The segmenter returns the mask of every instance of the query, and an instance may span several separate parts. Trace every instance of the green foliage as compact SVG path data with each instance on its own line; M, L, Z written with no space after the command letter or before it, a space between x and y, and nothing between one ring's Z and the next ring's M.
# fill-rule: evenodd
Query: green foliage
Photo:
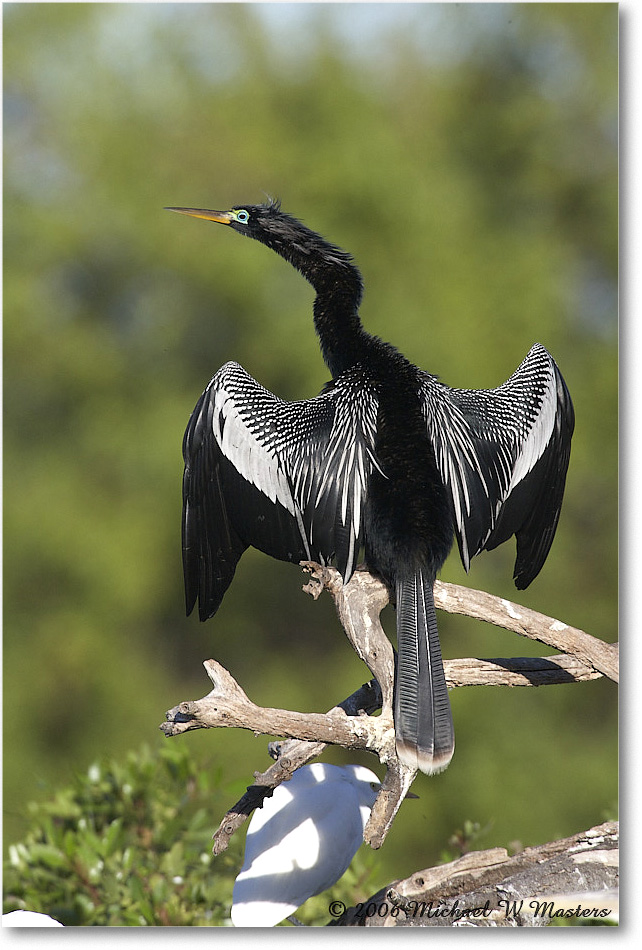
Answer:
M20 840L29 825L23 802L46 797L90 761L124 757L128 749L152 740L167 708L208 689L200 662L212 655L231 670L251 698L262 705L324 711L353 691L369 675L344 641L330 602L304 597L297 569L248 551L216 618L206 624L183 617L180 535L181 440L189 413L214 370L232 358L283 398L308 398L327 380L310 319L312 291L285 263L257 244L162 211L164 205L217 207L277 194L286 208L354 254L365 277L364 323L420 365L455 386L493 386L506 379L536 339L550 348L568 381L578 415L566 497L555 545L539 578L519 599L527 605L607 639L616 639L617 612L617 4L8 4L4 6L4 750L5 842ZM389 880L433 864L465 816L480 824L483 847L518 839L530 845L589 827L617 797L616 690L607 682L537 689L461 689L453 692L458 752L446 774L414 783L421 800L404 804L380 857ZM181 738L197 761L215 757L226 782L249 785L253 771L266 766L265 740L223 730ZM539 646L463 618L439 617L445 656L508 656L540 651ZM466 578L454 553L441 576L515 600L511 551L508 545L477 560Z
M216 859L211 856L212 796L219 779L196 767L186 750L177 745L164 747L159 755L146 748L128 755L123 765L114 761L97 763L75 778L73 785L60 789L52 800L29 805L30 827L24 840L9 847L9 858L5 863L5 889L4 912L20 908L48 913L67 926L201 926L224 923L229 917L233 879L238 868L240 841Z

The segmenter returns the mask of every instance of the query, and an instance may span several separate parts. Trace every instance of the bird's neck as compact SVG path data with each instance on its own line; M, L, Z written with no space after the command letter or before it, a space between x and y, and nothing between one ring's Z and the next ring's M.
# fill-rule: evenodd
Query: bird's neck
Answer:
M336 287L326 291L317 292L313 308L315 329L319 338L323 358L334 378L362 360L369 335L363 328L357 308L352 300L341 292L340 288Z
M359 362L363 357L369 336L362 327L358 310L363 290L361 274L349 254L312 232L307 232L299 242L292 241L285 247L274 246L274 250L286 259L306 278L317 292L313 308L315 329L319 337L323 358L334 377Z

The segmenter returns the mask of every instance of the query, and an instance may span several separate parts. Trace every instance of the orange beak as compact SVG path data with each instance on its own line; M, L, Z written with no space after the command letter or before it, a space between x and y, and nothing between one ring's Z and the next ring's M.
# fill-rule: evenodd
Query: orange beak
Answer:
M234 216L229 212L225 212L201 209L196 209L173 207L163 209L219 223L229 225L235 221Z

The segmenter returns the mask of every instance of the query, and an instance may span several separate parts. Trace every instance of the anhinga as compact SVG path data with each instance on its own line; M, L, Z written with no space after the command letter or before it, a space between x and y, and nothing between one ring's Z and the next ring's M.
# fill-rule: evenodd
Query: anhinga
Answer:
M540 570L551 546L560 513L574 423L572 400L554 360L543 346L536 343L510 378L495 390L454 390L412 364L392 346L365 332L358 315L363 279L350 256L271 203L240 206L226 212L179 208L168 209L225 225L266 245L294 266L317 291L312 313L322 352L333 378L315 399L286 402L266 390L237 363L228 361L214 376L195 407L184 436L183 556L187 614L198 600L200 620L213 617L233 576L238 560L249 544L280 560L334 562L347 583L363 547L367 566L388 584L396 600L398 647L394 711L397 751L402 761L429 774L446 768L454 751L454 731L437 630L432 586L456 536L464 568L480 551L492 549L515 534L518 543L514 579L519 590L527 587Z

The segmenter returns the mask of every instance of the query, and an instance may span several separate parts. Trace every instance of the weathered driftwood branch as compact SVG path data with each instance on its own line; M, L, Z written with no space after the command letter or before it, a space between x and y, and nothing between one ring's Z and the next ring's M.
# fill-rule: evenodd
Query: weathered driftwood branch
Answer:
M544 659L534 658L487 660L461 659L446 661L446 675L449 688L467 685L512 685L517 686L551 684L598 678L600 674L570 657L558 656ZM256 772L253 783L244 795L226 814L214 836L213 853L218 854L227 848L229 840L277 785L291 776L295 770L322 753L328 743L293 739L289 739L278 744L277 761L262 773ZM349 716L371 714L382 707L382 697L378 683L373 680L363 686L338 706ZM388 806L388 788L385 782L380 805L376 805L364 838L373 847L380 846L386 836L379 831L381 808L385 811L384 826L386 833L394 816ZM163 725L166 734L178 734L173 724ZM400 779L400 790L410 787ZM387 774L395 775L390 766Z
M381 581L366 571L357 570L348 584L344 585L338 571L332 568L326 568L312 562L304 562L303 568L311 573L311 581L302 589L317 599L324 589L330 592L334 600L339 619L354 650L371 671L375 679L381 686L383 700L382 715L392 718L395 656L393 648L381 625L380 614L389 601L388 589Z
M575 836L526 849L510 857L504 848L469 853L449 863L417 872L405 880L395 881L358 906L350 908L329 926L543 926L558 918L605 922L617 917L619 830L617 822L607 822Z
M451 613L461 614L500 626L518 634L538 641L575 657L588 666L617 682L619 677L618 663L619 655L618 644L605 642L578 629L530 609L484 592L452 584L436 581L434 590L436 607Z
M211 658L203 664L214 688L200 700L183 702L166 713L167 721L159 727L169 737L200 728L234 727L251 730L257 735L276 735L339 745L346 748L367 749L386 755L386 734L392 727L392 721L380 723L382 716L348 715L340 705L325 713L302 713L277 708L261 707L252 702L227 670ZM388 739L394 744L394 735Z
M560 650L576 658L585 666L617 682L619 677L618 666L619 652L617 643L608 643L569 625L530 609L482 591L436 580L434 588L436 607L449 613L464 615L490 623ZM388 602L388 590L381 581L366 571L357 571L349 584L344 587L336 569L305 562L303 567L312 572L317 587L309 585L303 589L317 597L324 586L333 595L339 616L355 649L367 664L362 651L353 643L354 639L363 643L363 634L360 630L359 611L368 610L368 617L363 625L371 637L380 612ZM372 608L373 603L376 609L376 621Z
M482 685L487 686L538 686L587 681L601 678L603 674L574 657L562 654L546 657L524 658L494 658L485 660L466 658L443 661L448 689L464 686Z
M365 571L356 571L348 585L343 585L337 570L306 564L313 577L304 589L316 598L325 587L332 594L339 618L354 649L374 674L374 681L325 714L297 712L261 707L253 703L227 670L212 659L203 664L214 686L211 692L200 700L182 703L168 711L162 729L167 737L197 728L236 727L252 730L257 734L289 737L287 761L280 761L258 776L255 783L222 821L214 847L222 851L230 835L274 787L308 759L317 756L328 743L374 752L388 769L363 837L372 847L380 847L415 774L400 763L396 756L392 710L395 654L378 618L389 597L386 585ZM617 679L617 648L550 618L479 591L438 583L435 590L438 607L493 622L520 634L564 649L570 656L484 660L472 659L445 660L445 673L449 689L467 685L538 685L579 681L607 675ZM381 706L381 716L368 715Z

